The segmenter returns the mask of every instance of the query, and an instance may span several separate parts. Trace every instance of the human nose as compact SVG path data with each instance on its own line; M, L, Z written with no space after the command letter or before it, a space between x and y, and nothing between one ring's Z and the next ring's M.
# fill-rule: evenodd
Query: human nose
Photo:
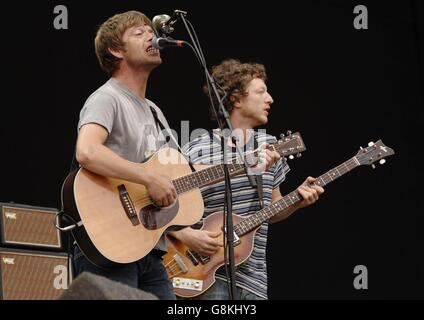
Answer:
M267 104L271 105L274 101L273 100L272 96L268 93L267 92L266 100L265 100Z

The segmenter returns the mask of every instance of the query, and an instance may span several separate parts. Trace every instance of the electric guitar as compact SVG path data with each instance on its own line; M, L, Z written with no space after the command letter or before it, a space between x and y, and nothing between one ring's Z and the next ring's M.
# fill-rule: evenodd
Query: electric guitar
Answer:
M166 269L169 277L172 281L176 295L189 298L197 296L201 294L211 287L215 281L215 273L218 268L224 265L224 249L221 247L213 256L203 256L191 250L180 241L167 234L168 252L163 258ZM262 223L303 199L297 191L293 191L271 205L247 217L243 217L233 214L234 236L234 252L235 266L240 265L248 259L252 252L254 243L254 239L256 232ZM395 154L391 148L387 147L380 140L374 144L371 142L368 147L360 150L357 155L317 178L315 185L324 186L355 168L362 165L370 165L374 166L374 162L380 160L380 164L385 163L385 157ZM217 212L205 217L202 229L214 232L222 231L223 216L223 212Z
M155 246L166 229L175 226L186 226L194 224L201 219L204 210L200 187L224 180L225 175L223 165L193 165L197 171L192 172L190 166L184 156L176 150L171 148L162 148L144 163L138 165L142 171L153 172L168 177L174 185L178 195L177 200L173 205L166 207L156 207L149 195L145 186L127 181L105 177L81 168L69 174L62 185L62 203L66 217L73 222L70 226L60 229L64 231L71 231L74 238L84 255L94 264L100 267L112 267L136 261L148 254ZM299 133L289 134L270 146L282 156L290 156L305 151L305 146ZM242 174L246 169L239 161L235 160L228 165L230 176ZM257 159L258 150L246 154L246 159L250 165Z

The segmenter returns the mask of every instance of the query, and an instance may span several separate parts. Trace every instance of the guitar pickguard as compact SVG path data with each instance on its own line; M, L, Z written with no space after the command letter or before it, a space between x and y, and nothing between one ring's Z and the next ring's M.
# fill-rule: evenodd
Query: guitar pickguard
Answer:
M178 213L179 209L179 204L178 200L172 205L168 207L158 207L152 204L142 208L139 213L140 220L144 227L149 230L154 230L163 227L171 222L175 218Z

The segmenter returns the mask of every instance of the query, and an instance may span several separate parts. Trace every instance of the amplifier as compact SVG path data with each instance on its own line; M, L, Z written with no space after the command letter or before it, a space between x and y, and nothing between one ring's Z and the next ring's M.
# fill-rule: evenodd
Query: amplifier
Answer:
M58 253L51 253L0 248L0 299L9 300L49 300L58 299L68 287L68 281L69 277L68 272L72 269L68 267L68 259L66 254Z
M55 226L57 209L30 206L11 203L0 203L0 210L1 216L0 220L1 234L1 240L2 246L13 247L34 247L42 250L47 249L53 249L60 250L62 247L60 232Z

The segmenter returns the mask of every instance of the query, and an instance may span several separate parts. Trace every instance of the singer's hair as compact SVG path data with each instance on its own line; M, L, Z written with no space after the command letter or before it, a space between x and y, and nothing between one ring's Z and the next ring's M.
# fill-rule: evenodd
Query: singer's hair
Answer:
M226 92L226 96L223 102L225 109L230 113L232 112L235 102L248 95L247 87L252 80L256 78L262 79L265 82L267 78L264 65L256 63L242 63L238 60L234 59L228 59L212 67L212 76L218 85L216 86L221 97ZM209 94L209 90L207 84L204 87L204 93ZM216 120L215 112L211 110L212 119ZM212 92L212 96L215 103L216 99Z
M129 11L123 13L117 14L113 16L106 21L99 27L95 40L95 51L101 67L108 75L112 75L118 66L120 59L110 53L109 49L120 50L124 50L123 36L126 30L132 27L140 25L145 25L152 26L151 20L141 12L135 11Z

